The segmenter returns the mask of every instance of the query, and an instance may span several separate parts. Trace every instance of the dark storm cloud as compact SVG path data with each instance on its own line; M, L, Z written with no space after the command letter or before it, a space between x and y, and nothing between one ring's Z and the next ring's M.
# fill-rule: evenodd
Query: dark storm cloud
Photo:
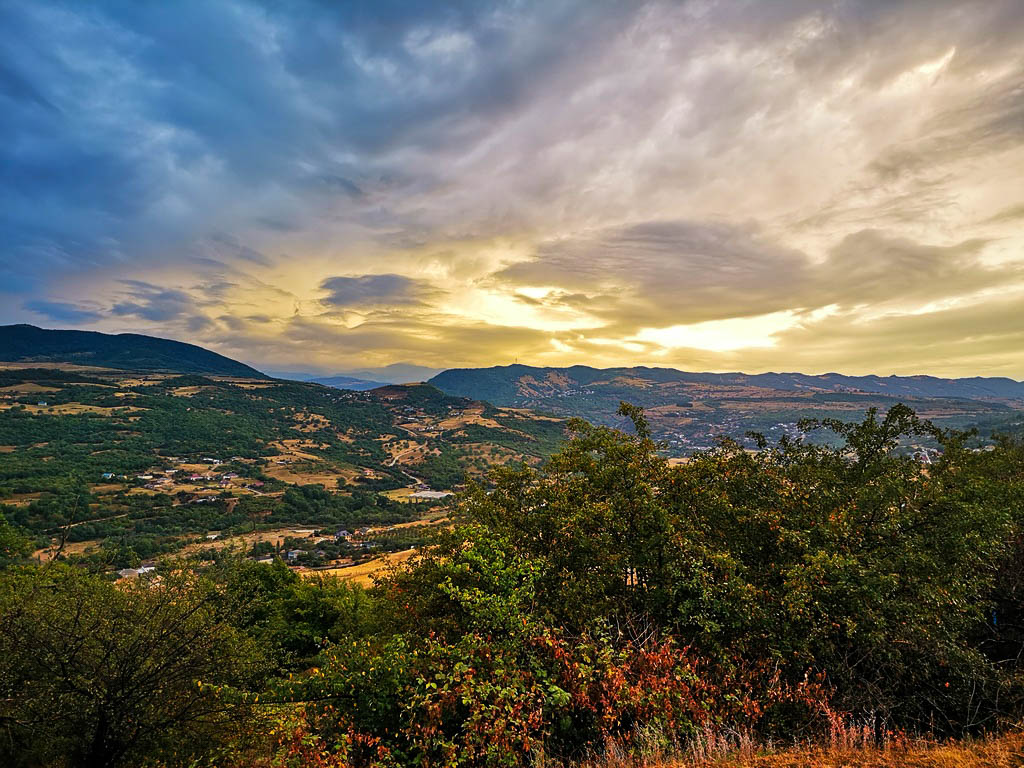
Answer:
M343 206L372 198L374 189L394 183L382 154L391 149L450 147L479 139L494 116L514 109L539 73L570 54L552 29L574 28L582 41L611 24L610 14L578 15L573 3L548 3L517 22L517 4L319 3L298 1L282 3L11 3L0 6L0 99L5 116L0 125L4 259L31 252L49 262L57 252L78 263L101 263L127 248L135 259L210 236L243 218L283 232L296 229L320 201L337 201ZM245 214L228 216L232 195L248 197ZM416 184L432 183L426 174Z
M326 304L343 308L351 307L390 306L420 303L427 296L436 293L428 283L394 274L379 274L354 277L334 277L323 280L320 288L328 293L322 300Z
M197 309L194 297L185 291L161 288L157 286L135 281L126 282L128 298L113 305L111 311L114 315L135 317L158 323L176 320L183 316L192 314Z
M23 308L42 316L51 321L67 324L71 324L95 321L103 316L101 312L91 309L82 307L71 303L39 300L32 300L24 303Z

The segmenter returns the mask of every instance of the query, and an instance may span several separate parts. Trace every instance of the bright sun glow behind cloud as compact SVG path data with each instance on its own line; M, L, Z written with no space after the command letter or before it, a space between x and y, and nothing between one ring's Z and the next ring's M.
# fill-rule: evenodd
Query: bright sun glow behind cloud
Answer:
M776 335L780 332L795 327L799 321L797 314L789 310L748 318L736 318L660 328L645 328L635 336L635 340L657 344L667 349L689 348L713 351L729 351L753 348L765 348L775 346L778 340Z

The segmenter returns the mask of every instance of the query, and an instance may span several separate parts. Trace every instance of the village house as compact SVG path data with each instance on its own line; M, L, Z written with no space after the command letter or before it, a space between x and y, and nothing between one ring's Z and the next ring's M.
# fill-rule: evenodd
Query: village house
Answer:
M152 572L156 570L154 565L146 565L144 564L137 568L125 568L118 571L119 578L134 578Z

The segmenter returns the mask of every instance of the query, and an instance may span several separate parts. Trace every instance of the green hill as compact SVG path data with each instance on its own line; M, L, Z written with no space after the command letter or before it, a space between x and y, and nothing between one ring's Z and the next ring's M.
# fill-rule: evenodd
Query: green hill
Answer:
M262 378L263 374L249 366L198 346L172 340L137 334L107 334L89 331L44 329L25 324L0 326L0 362L48 363L65 363L137 371L196 373L249 378Z

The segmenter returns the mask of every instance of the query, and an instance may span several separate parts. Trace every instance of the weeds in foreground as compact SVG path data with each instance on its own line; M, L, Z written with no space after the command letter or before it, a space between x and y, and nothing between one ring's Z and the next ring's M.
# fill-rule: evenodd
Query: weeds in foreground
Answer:
M992 738L944 742L907 735L882 728L874 721L869 719L861 722L833 721L823 740L789 746L756 739L750 731L741 728L703 729L684 744L670 744L658 733L640 732L634 743L643 745L643 750L631 754L616 743L609 743L601 755L585 762L581 768L1021 768L1024 764L1024 732L1015 732Z

